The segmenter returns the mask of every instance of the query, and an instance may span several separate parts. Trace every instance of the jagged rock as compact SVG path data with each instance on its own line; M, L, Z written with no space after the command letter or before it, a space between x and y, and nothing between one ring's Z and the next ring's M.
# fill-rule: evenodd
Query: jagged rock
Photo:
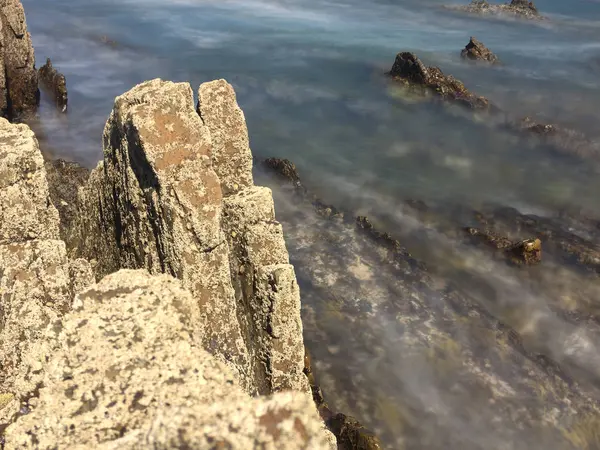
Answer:
M57 107L62 112L67 112L68 95L65 76L57 71L53 66L50 58L47 58L46 64L39 69L39 79L42 83L53 95L54 101Z
M302 371L303 348L299 292L293 268L289 262L281 227L275 220L271 191L252 186L251 161L245 124L231 87L221 80L200 87L199 115L194 109L192 89L188 84L154 80L137 86L117 99L104 132L104 158L79 194L80 219L77 228L78 247L74 254L95 260L95 273L98 278L122 268L146 268L152 273L167 273L179 278L199 303L204 328L202 342L207 350L228 363L240 376L242 386L252 394L266 394L283 389L310 391Z
M489 101L483 97L476 96L467 89L462 82L449 75L445 75L438 67L426 67L414 53L406 52L402 52L397 55L393 66L389 74L394 80L404 83L408 87L421 89L423 93L430 93L444 100L454 101L474 109L486 109L490 107Z
M539 263L541 259L542 244L540 239L527 239L515 242L504 236L500 235L489 229L482 230L476 228L470 227L466 229L470 235L481 239L485 244L498 250L502 250L504 255L508 258L510 262L520 265L521 264L529 265Z
M10 120L17 119L23 114L36 108L39 103L38 76L35 67L35 57L30 35L27 30L24 10L20 0L0 0L0 23L1 27L0 38L0 115Z
M68 251L76 245L73 241L73 230L77 214L77 201L78 189L83 186L89 177L90 171L76 163L60 159L45 161L45 166L50 197L59 214L60 220L60 238L66 243Z
M274 158L269 158L264 161L266 167L284 179L288 180L292 183L296 183L300 182L300 178L296 168L295 164L290 161L286 159Z
M228 367L201 348L202 316L197 299L181 288L180 282L167 275L151 276L145 271L123 270L108 276L76 297L73 312L51 324L46 331L46 340L55 342L54 351L43 361L46 371L35 407L6 430L6 448L99 448L103 449L182 448L198 449L209 448L249 449L253 448L330 449L322 424L307 394L299 392L278 393L271 397L252 399L239 387L237 378Z
M476 37L471 37L469 42L461 52L461 57L473 60L480 60L489 62L493 64L498 62L498 57L493 53L482 43L475 38Z
M21 402L36 388L42 377L41 363L34 350L47 345L42 339L42 332L47 325L69 310L75 294L92 281L91 267L85 260L68 261L66 253L65 243L59 240L59 216L50 199L42 155L32 131L25 125L14 125L0 118L0 368L0 395L4 400L0 406L0 428L11 421L21 408Z
M200 87L198 93L198 111L204 123L209 129L212 141L212 151L211 156L214 169L221 182L221 186L224 196L242 189L253 186L252 169L252 155L249 145L248 133L243 112L237 103L235 91L229 83L222 79L204 83Z

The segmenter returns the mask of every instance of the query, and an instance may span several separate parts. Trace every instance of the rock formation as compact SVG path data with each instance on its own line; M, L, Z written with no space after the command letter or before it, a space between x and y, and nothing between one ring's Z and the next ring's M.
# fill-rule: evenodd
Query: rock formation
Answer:
M432 94L444 100L454 101L474 109L486 109L490 107L488 100L483 97L476 96L467 89L462 82L449 75L445 75L438 67L426 67L415 54L408 52L402 52L397 55L393 66L389 74L394 80L404 83L407 87L419 89L425 94Z
M469 42L461 52L461 56L468 59L485 61L493 64L498 62L498 57L487 48L484 44L479 41L474 37L471 37Z
M93 280L88 261L80 260L71 261L67 258L65 246L59 235L59 216L50 199L43 159L32 131L25 125L13 125L0 118L0 275L0 398L0 429L21 409L21 401L36 389L42 375L40 361L33 357L33 349L45 344L41 338L44 328L69 310L74 295Z
M180 282L167 275L151 276L145 271L122 270L103 279L101 283L91 287L76 298L73 312L47 330L47 339L56 341L55 350L50 356L39 397L31 413L20 418L6 433L6 448L84 448L123 449L218 448L241 449L262 448L323 449L330 448L319 418L309 396L300 392L278 393L271 397L252 399L241 389L229 368L201 348L202 323L199 301L182 288Z
M472 0L470 4L452 9L457 9L463 11L477 14L500 15L502 14L530 19L535 19L539 20L543 18L532 1L522 0L511 0L511 2L506 4L492 4L485 0Z
M36 108L39 102L38 77L35 68L34 52L30 36L27 30L24 10L19 0L0 0L0 23L1 27L0 38L0 116L13 120L18 118L25 113Z
M123 268L145 268L154 274L167 273L179 278L200 304L205 348L227 362L239 374L243 387L252 394L265 394L284 389L310 391L302 371L304 355L299 292L293 268L290 264L280 225L276 222L270 189L253 186L251 157L244 117L236 102L233 90L224 80L203 84L199 91L199 115L194 108L190 84L154 80L137 86L117 99L104 131L104 159L92 173L86 186L80 193L79 247L74 254L92 259L97 279Z
M48 58L45 65L39 69L39 79L48 91L52 93L54 101L57 107L62 112L67 112L68 95L65 76L57 71L53 66L50 58Z

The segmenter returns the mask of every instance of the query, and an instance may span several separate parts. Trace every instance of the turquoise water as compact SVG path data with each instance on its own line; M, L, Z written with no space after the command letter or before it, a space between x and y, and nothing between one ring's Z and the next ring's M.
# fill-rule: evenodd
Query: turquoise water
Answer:
M539 22L475 17L444 9L442 0L353 1L243 0L227 1L87 0L23 0L39 66L48 56L66 76L69 90L69 114L60 116L44 98L36 130L44 151L93 167L101 157L101 134L115 97L142 81L156 77L191 82L194 89L203 81L224 77L233 84L247 119L253 152L258 159L275 156L294 160L307 186L330 202L376 216L394 216L402 198L476 205L491 201L544 215L552 215L561 208L583 209L600 216L598 162L557 154L545 145L502 130L485 117L468 115L456 108L416 100L389 83L382 73L390 69L397 51L414 50L427 65L436 65L463 81L467 87L501 107L511 119L527 115L581 131L594 143L600 136L600 2L588 0L540 1L535 4L551 20ZM504 64L493 68L461 61L460 52L471 36L476 36L498 55ZM301 224L290 219L283 222L288 228L292 258L302 264L300 227L320 227L314 223ZM349 400L351 393L338 389L339 404L377 428L379 424L367 414L368 406ZM384 396L388 394L408 373L393 369L380 377ZM343 377L344 360L332 351L329 377ZM391 448L399 448L401 431L386 430ZM487 435L489 423L469 425L479 437ZM496 444L482 445L482 438L464 448L503 448ZM367 372L352 374L377 383ZM304 301L323 301L308 293ZM354 360L353 369L360 372L362 366ZM312 283L307 269L305 285ZM388 341L388 358L394 357ZM439 448L415 445L405 448ZM528 445L535 448L535 438Z

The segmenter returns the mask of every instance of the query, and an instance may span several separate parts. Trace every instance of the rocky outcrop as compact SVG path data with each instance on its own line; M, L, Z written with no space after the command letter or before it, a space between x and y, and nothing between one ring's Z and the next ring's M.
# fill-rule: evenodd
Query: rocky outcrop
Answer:
M57 71L53 66L50 58L47 58L46 64L39 69L39 79L41 82L52 95L57 108L62 112L67 112L68 95L65 76Z
M281 225L276 222L270 190L252 185L251 156L243 114L237 105L232 88L223 79L202 85L199 92L199 115L194 108L190 84L155 80L139 85L117 99L104 131L104 159L91 174L88 182L79 195L80 220L77 229L79 245L74 254L92 259L97 279L123 268L145 268L154 274L167 273L179 278L200 305L203 346L226 363L239 375L243 387L252 394L266 394L285 389L310 391L303 373L303 345L299 290L284 242Z
M22 407L22 403L36 390L43 374L40 360L35 356L37 348L48 345L42 338L43 330L69 310L74 295L92 281L91 268L85 260L68 260L64 243L59 238L59 216L50 199L43 159L32 131L25 125L13 125L0 118L0 338L0 399L0 429L12 420Z
M30 36L28 32L23 7L20 0L0 0L0 115L11 120L17 119L25 113L35 109L39 102L38 77L35 68L34 52Z
M461 52L461 56L466 59L485 61L493 64L499 62L498 57L487 48L484 44L479 41L474 37L471 37L469 42Z
M538 20L545 18L541 15L532 1L522 0L513 0L509 3L505 4L492 4L487 2L487 0L472 0L470 4L465 6L461 6L457 8L452 8L471 13L489 15L505 15Z
M469 227L465 230L471 235L487 245L497 250L501 250L503 255L511 262L518 265L523 264L534 264L541 262L542 244L540 239L530 239L514 242L506 237L499 235L492 230L486 229L480 229Z
M105 278L79 295L75 300L73 313L57 320L46 331L46 339L55 342L52 354L40 354L45 371L42 388L31 412L21 418L6 431L6 448L99 448L103 449L178 448L200 449L206 448L248 449L252 448L331 449L309 395L301 392L287 392L252 400L239 386L236 377L224 364L201 348L203 322L199 302L174 279L168 275L151 276L145 271L122 270Z
M77 206L77 201L78 189L83 186L89 177L90 171L86 168L81 166L77 163L60 159L45 161L45 166L50 197L59 214L60 220L60 238L64 241L69 251L76 246L74 239L75 237L73 231L78 213Z
M488 109L490 105L489 101L483 97L477 96L473 94L466 88L462 82L449 75L445 75L438 67L426 67L414 53L406 52L402 52L397 55L393 66L389 74L395 81L401 82L409 88L420 90L424 94L433 95L443 100L453 101L473 109Z

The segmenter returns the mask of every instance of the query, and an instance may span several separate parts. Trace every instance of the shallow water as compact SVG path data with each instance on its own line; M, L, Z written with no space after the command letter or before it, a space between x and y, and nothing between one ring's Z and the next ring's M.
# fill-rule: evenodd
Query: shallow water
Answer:
M564 208L600 216L598 162L561 155L536 141L500 129L484 116L467 114L459 109L412 98L384 77L398 51L413 50L429 65L437 65L463 81L467 87L501 107L511 119L527 115L580 130L593 142L600 137L600 3L591 0L539 1L536 6L551 20L540 22L475 17L444 9L445 1L358 1L238 0L215 2L188 0L161 2L157 0L54 0L23 0L39 67L48 56L67 77L70 113L63 117L44 99L35 129L45 151L93 167L101 157L101 133L115 97L142 81L157 77L199 85L203 81L225 77L235 88L249 126L252 149L258 160L272 155L294 160L306 184L327 201L379 218L388 230L406 237L402 244L437 270L437 275L471 293L477 303L529 337L531 347L574 369L591 391L598 373L592 345L582 357L574 356L562 337L575 335L585 328L555 313L555 303L573 293L592 305L599 300L597 278L575 272L550 259L547 273L560 273L560 288L543 290L555 279L525 280L490 261L487 253L469 253L453 238L400 211L401 199L412 198L439 204L453 203L475 207L492 202L551 217ZM332 297L345 296L350 286L362 286L353 311L360 311L360 300L382 305L402 303L408 292L394 283L411 284L395 271L386 275L361 243L340 249L322 236L323 223L288 206L289 194L277 193L277 208L304 291L306 337L315 354L327 399L382 433L391 448L570 448L572 442L533 428L523 432L518 421L496 420L485 394L459 395L443 382L429 358L405 360L394 323L402 313L382 306L373 316L356 313L366 334L358 338L344 333L347 317L334 314L321 321L310 316L326 310ZM463 62L458 54L473 34L497 54L504 64L494 68ZM598 236L576 220L572 228L598 244ZM346 256L335 264L323 257L333 248ZM330 282L337 272L350 274L352 282L338 284ZM313 265L318 258L329 275L315 273ZM331 232L353 240L350 230ZM369 392L372 397L355 395L353 389ZM484 280L488 288L479 291L475 283ZM383 272L379 278L369 274L367 269ZM458 379L460 371L445 367Z

